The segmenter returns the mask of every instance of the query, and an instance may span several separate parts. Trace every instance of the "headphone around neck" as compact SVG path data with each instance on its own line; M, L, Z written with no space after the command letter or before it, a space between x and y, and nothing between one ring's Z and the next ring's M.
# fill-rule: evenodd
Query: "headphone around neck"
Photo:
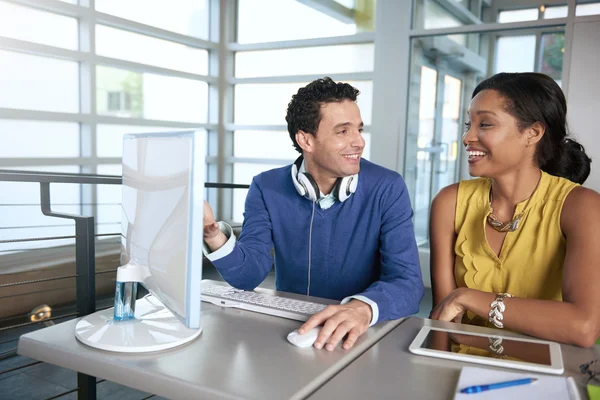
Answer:
M298 172L303 162L303 157L301 156L293 163L291 170L292 181L296 189L300 195L314 202L320 199L320 190L314 178L307 172ZM349 176L338 178L332 190L333 195L339 202L343 202L346 200L356 191L358 182L358 174Z

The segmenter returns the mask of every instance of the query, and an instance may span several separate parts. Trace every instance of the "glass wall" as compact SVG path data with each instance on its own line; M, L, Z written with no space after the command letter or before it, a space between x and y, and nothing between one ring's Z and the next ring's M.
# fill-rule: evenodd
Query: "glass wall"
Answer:
M238 0L237 43L257 43L352 35L360 32L373 31L374 27L374 20L375 0L360 0L353 2L339 2L341 7L335 7L328 8L326 3L323 7L316 8L295 0Z
M207 127L210 87L214 81L209 75L210 58L216 56L217 44L209 42L209 0L174 0L167 3L132 0L128 1L96 0L94 10L74 1L58 2L0 1L0 72L0 169L120 174L123 134ZM39 186L35 184L0 182L0 240L73 235L72 221L44 217L39 209ZM120 189L116 187L91 188L77 185L51 185L53 210L96 215L96 233L120 233ZM0 244L0 253L69 244L70 240Z
M462 179L468 179L462 142L463 122L468 109L472 91L480 81L498 72L542 72L549 75L561 85L565 38L565 25L527 28L529 21L549 20L566 17L567 4L548 7L530 1L531 7L506 8L503 1L481 2L468 2L472 5L480 5L481 9L471 9L446 1L418 0L413 22L415 27L423 29L461 27L464 33L429 36L414 36L411 40L411 65L409 83L409 105L406 132L404 176L412 199L415 212L415 228L418 244L428 248L430 203L439 190ZM472 24L520 23L519 29L498 29L491 31L470 33Z

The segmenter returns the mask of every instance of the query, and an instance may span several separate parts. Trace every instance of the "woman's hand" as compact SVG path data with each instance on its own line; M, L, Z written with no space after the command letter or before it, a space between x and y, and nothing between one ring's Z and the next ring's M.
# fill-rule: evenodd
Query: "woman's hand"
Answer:
M462 287L455 289L438 304L432 311L430 315L431 319L446 321L461 322L463 316L466 311L466 308L464 303L464 299L469 290L472 289Z

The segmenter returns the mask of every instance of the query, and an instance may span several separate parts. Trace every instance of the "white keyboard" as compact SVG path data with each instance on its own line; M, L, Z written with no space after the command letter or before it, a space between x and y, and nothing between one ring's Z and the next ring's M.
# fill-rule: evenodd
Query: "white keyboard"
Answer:
M223 307L235 307L270 315L301 321L306 321L314 314L324 309L327 305L306 301L293 299L251 291L247 291L236 289L230 286L224 286L209 282L203 280L201 288L201 300Z

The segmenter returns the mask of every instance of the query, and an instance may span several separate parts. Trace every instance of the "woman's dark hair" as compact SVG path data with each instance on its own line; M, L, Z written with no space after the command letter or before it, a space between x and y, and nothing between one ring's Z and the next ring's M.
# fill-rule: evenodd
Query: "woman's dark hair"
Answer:
M566 178L574 182L582 184L587 178L590 172L590 166L591 160L586 154L583 146L568 136L566 117L567 109L566 101L562 90L554 80L548 76L540 73L499 73L481 82L473 91L472 98L484 90L496 90L505 100L505 110L517 119L519 128L524 129L538 122L544 126L545 134L537 145L535 156L535 161L542 170L552 175Z
M293 95L287 109L286 119L288 126L288 132L295 148L298 152L302 153L302 150L296 141L296 135L299 130L315 135L321 120L321 114L320 109L322 104L347 100L356 101L357 97L360 92L352 86L346 83L336 83L329 77L318 79L299 89L297 93Z

